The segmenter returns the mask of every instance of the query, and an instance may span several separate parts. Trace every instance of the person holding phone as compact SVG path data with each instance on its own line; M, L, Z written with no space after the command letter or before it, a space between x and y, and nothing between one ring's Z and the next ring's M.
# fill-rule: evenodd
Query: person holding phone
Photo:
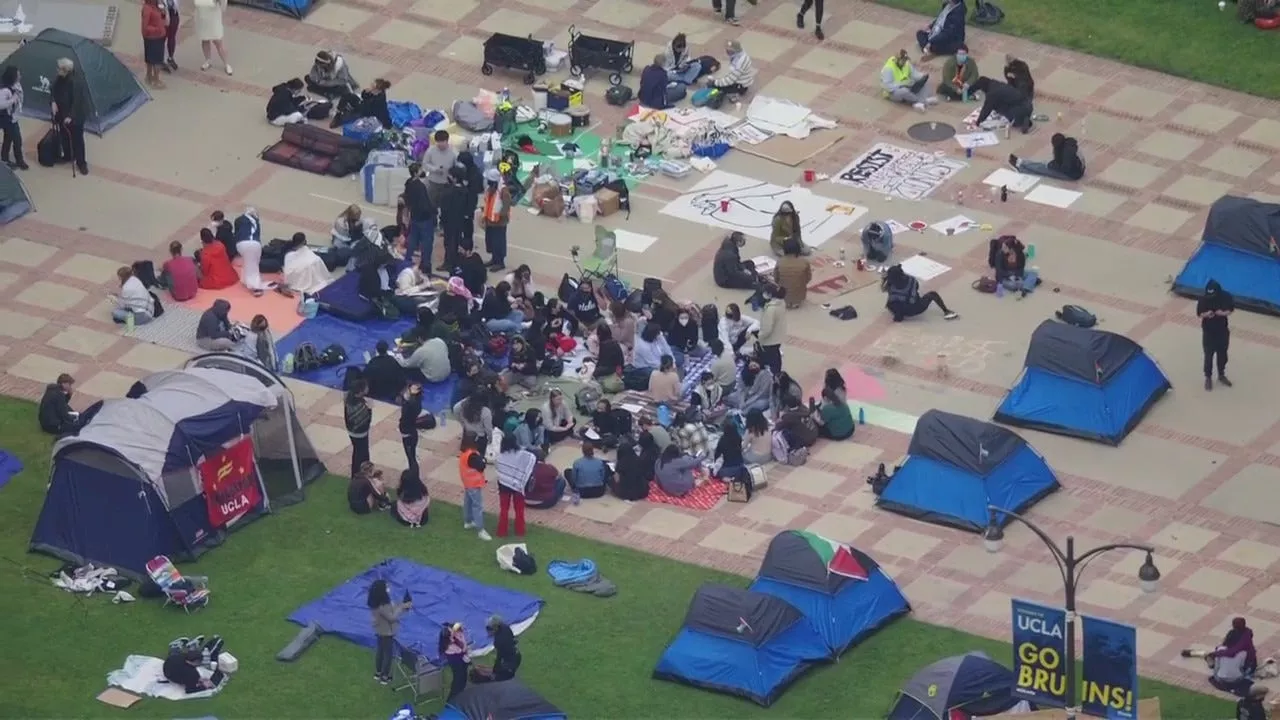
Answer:
M412 608L412 599L407 590L401 603L395 603L391 601L387 580L377 579L370 587L367 597L367 605L370 609L376 641L375 666L375 680L386 686L391 680L391 666L394 654L395 637L398 632L401 615Z

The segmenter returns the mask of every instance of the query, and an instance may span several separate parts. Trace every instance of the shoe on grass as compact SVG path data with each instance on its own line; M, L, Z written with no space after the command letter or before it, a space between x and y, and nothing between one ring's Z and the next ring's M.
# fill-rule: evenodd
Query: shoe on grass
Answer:
M484 529L480 529L478 533L479 539L487 542L493 539L491 535Z

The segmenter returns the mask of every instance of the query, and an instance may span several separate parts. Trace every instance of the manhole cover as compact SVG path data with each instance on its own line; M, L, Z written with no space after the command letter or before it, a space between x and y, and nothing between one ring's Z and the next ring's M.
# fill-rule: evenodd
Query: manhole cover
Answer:
M919 142L937 142L949 139L955 136L956 132L955 127L947 123L935 122L922 122L911 126L907 132L910 137Z

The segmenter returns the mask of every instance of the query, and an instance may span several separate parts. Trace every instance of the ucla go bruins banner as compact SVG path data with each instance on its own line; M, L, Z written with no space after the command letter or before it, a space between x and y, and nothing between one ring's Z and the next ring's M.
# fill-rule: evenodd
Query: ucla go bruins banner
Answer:
M1082 619L1083 642L1082 665L1082 683L1080 694L1081 710L1087 714L1112 720L1134 720L1137 716L1137 704L1138 681L1136 647L1136 632L1133 627L1084 615Z
M1066 703L1066 677L1064 665L1066 615L1064 610L1014 599L1012 603L1012 629L1014 656L1013 665L1016 681L1014 692L1017 696L1038 705L1064 707Z

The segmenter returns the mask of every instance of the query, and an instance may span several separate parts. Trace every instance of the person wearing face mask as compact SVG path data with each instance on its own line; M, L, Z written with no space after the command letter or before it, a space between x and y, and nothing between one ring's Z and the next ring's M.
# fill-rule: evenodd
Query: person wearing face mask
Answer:
M576 320L578 326L585 335L591 332L603 321L603 316L593 283L585 278L579 285L570 303L569 310Z
M770 369L755 358L751 358L744 366L741 373L740 388L725 399L727 404L745 414L754 411L765 412L770 406L774 382L774 376Z
M791 202L784 200L773 217L771 228L770 247L774 255L779 257L783 255L785 242L789 239L794 239L802 243L801 232L801 222L797 212Z
M734 232L724 238L713 260L713 278L717 286L726 289L753 290L757 287L759 280L754 264L741 258L741 248L745 246L746 238L742 232Z
M886 261L892 253L893 245L893 231L886 223L879 221L873 221L864 228L861 234L861 240L864 258L870 262L881 263Z
M703 423L713 423L719 420L726 413L726 408L723 403L723 389L716 381L715 375L709 371L704 371L699 379L699 383L694 387L689 401L690 407L690 412L696 415Z
M647 393L656 403L674 403L680 401L682 392L680 376L677 371L675 361L670 354L662 357L659 368L651 373L648 383Z
M486 186L482 200L481 225L484 229L486 250L490 253L490 260L487 267L490 272L504 271L507 251L507 233L512 197L498 170L492 168L485 173Z
M676 367L682 370L685 366L689 356L696 356L704 354L699 345L700 335L698 326L692 322L692 317L687 309L681 308L677 314L675 323L667 330L666 337L675 361Z
M1207 282L1203 297L1197 303L1196 312L1201 321L1202 333L1202 346L1204 354L1204 386L1207 391L1213 390L1213 372L1216 364L1219 384L1228 388L1232 387L1232 383L1225 374L1230 340L1229 317L1234 312L1234 299L1217 281L1212 279Z
M942 79L937 88L937 94L949 101L970 100L968 92L980 75L977 63L969 56L967 46L962 44L954 55L948 57L943 66Z
M760 363L768 367L775 375L781 372L782 366L781 344L787 338L786 307L786 289L782 287L766 286L763 292L765 303L760 321L760 328L756 335L757 357Z
M749 341L751 335L758 332L760 328L759 323L756 319L743 315L740 306L735 303L730 303L726 307L719 323L719 335L722 343L736 353Z

